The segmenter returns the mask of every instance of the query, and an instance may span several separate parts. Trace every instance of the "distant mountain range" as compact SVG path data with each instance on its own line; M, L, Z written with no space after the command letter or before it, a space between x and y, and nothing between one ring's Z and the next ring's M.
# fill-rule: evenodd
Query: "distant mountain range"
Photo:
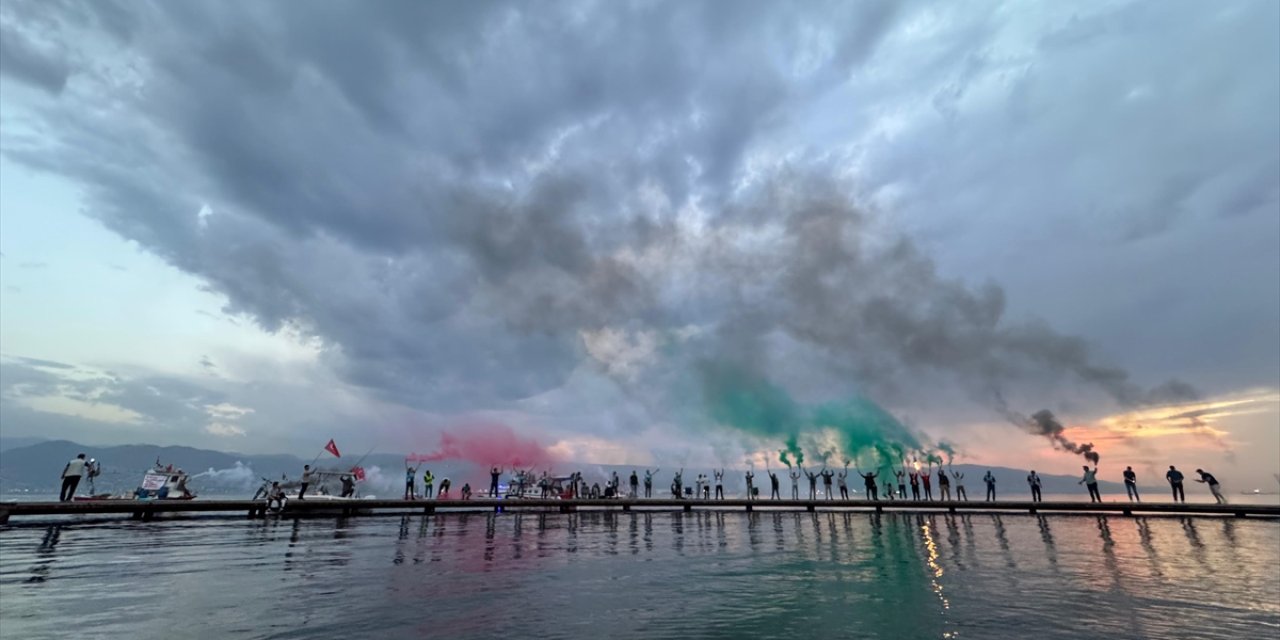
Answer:
M297 479L304 465L313 462L291 455L249 455L175 446L137 445L92 447L64 440L0 439L0 492L57 493L63 466L81 451L100 462L104 473L95 481L98 491L120 492L135 488L144 472L158 460L193 474L192 486L198 493L224 495L252 494L264 477L278 479L284 474ZM964 480L970 499L983 499L986 490L981 480L989 468L996 478L999 498L1006 499L1027 497L1026 470L961 464L952 468L965 475ZM371 454L359 462L368 475L361 493L386 497L403 492L403 456L389 454ZM456 488L469 481L477 491L488 486L488 470L465 461L444 461L427 465L437 478L451 478ZM643 475L643 467L567 463L555 471L581 470L586 480L603 486L610 474L617 471L624 486L633 468ZM1041 475L1045 494L1086 494L1075 476ZM740 495L745 492L744 471L728 470L725 480L725 492ZM326 454L318 461L322 467L345 470L357 463L357 457L334 458ZM656 477L655 493L667 493L675 469L663 468ZM711 469L685 468L685 486L692 486L699 472L711 476ZM1122 483L1099 482L1102 493L1125 495ZM767 494L770 482L764 470L757 469L756 484ZM852 474L848 482L851 493L861 493L862 481ZM779 470L783 495L790 494L790 480ZM1165 491L1165 486L1144 487L1144 491ZM880 479L882 493L885 479Z

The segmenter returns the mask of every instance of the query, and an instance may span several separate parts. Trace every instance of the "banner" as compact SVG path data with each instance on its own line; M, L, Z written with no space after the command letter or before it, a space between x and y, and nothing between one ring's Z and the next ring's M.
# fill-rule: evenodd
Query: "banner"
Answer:
M330 439L326 445L325 444L324 450L330 453L336 457L340 458L341 456L339 451L334 440Z
M352 468L352 473L354 477L357 481L361 481L365 480L365 470L361 466L357 466Z

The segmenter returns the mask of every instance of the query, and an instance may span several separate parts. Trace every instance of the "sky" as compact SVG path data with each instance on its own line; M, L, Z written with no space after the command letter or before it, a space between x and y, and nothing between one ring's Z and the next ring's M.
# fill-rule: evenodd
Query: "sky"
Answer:
M99 445L139 442L308 455L332 438L348 449L430 453L442 438L511 432L564 460L658 466L776 464L790 439L808 458L873 466L899 456L953 453L956 461L1073 473L1090 443L1110 476L1126 465L1153 479L1169 464L1210 469L1231 488L1267 486L1280 468L1280 4L1273 2L555 2L6 2L0 5L0 432L6 437L58 437Z

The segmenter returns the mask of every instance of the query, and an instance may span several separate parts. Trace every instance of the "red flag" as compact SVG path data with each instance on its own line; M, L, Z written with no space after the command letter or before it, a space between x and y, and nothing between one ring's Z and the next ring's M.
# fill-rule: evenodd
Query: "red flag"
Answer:
M328 443L325 445L324 450L330 453L336 457L340 458L341 456L334 440L330 439Z
M352 472L355 479L362 482L365 478L365 472L363 467L357 466L352 468Z

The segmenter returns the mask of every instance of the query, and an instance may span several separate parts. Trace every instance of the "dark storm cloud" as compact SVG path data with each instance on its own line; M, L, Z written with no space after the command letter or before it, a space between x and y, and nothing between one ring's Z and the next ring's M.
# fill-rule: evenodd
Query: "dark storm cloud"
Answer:
M416 406L466 407L555 389L585 357L581 333L609 327L670 333L691 324L706 329L684 347L694 355L732 357L826 387L857 385L888 397L902 393L923 375L940 375L986 405L1019 384L1038 394L1069 380L1126 407L1185 398L1195 392L1160 371L1139 382L1079 339L1034 319L1044 295L1013 314L1003 288L948 278L921 246L892 227L899 222L955 262L1001 259L1007 251L1049 263L1083 246L1056 247L1059 224L1085 245L1152 238L1226 209L1274 207L1274 122L1253 140L1212 141L1218 131L1239 132L1232 118L1279 105L1272 79L1208 82L1271 41L1252 32L1196 70L1153 53L1136 62L1122 43L1132 38L1161 52L1205 49L1222 37L1214 24L1179 31L1170 46L1152 38L1171 24L1200 25L1194 4L1166 14L1127 5L1089 19L1007 24L1000 10L957 12L899 3L566 3L551 5L328 2L319 4L183 2L86 11L73 6L21 4L5 24L62 35L61 48L84 47L76 82L26 115L30 131L5 132L3 151L12 159L71 177L85 187L91 215L227 296L229 309L274 330L290 326L324 339L326 360L347 379ZM1214 93L1222 103L1141 107L1152 91ZM1228 25L1263 23L1273 8L1245 5L1216 17ZM145 388L129 388L114 399L159 414ZM1077 282L1062 306L1082 307L1091 294ZM1205 119L1187 128L1185 111L1199 108ZM165 391L181 405L204 395ZM1184 134L1210 150L1177 147ZM1029 218L1045 222L1021 236Z

